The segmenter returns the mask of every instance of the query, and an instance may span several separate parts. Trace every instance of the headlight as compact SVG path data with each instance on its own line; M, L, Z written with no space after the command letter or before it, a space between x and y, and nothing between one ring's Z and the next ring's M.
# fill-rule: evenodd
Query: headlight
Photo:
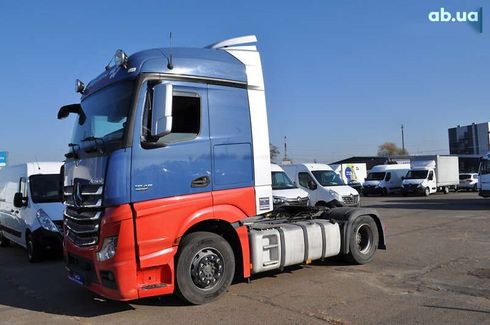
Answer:
M282 204L286 202L286 198L282 197L280 197L274 196L273 199L273 204Z
M42 209L38 209L36 213L36 217L42 228L43 228L46 230L54 232L58 232L58 228L56 226L52 221L48 215Z
M96 253L98 262L99 261L103 261L107 260L111 258L115 255L117 246L118 237L117 236L115 237L108 237L104 239L102 247L100 251Z
M341 197L337 192L333 190L329 190L330 195L332 195L336 200L341 201Z

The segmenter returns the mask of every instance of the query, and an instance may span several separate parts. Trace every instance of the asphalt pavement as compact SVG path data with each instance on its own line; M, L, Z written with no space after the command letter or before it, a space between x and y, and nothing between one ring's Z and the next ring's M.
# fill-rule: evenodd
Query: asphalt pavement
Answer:
M369 265L357 266L350 265L337 258L304 266L288 268L283 273L275 272L254 276L251 283L235 283L221 299L206 305L189 307L173 296L145 299L129 303L107 301L68 281L64 275L63 261L56 256L37 264L29 264L22 248L13 246L0 249L0 324L7 324L154 324L217 324L418 324L490 324L490 199L483 199L474 193L435 194L429 197L362 197L362 206L377 208L386 224L388 250L379 252Z

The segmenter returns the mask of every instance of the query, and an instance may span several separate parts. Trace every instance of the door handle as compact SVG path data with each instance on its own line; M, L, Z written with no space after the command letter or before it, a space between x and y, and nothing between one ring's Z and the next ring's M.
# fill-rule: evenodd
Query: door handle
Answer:
M191 187L196 188L200 187L204 187L208 186L210 182L210 178L207 176L201 176L203 177L199 177L193 180L191 184Z

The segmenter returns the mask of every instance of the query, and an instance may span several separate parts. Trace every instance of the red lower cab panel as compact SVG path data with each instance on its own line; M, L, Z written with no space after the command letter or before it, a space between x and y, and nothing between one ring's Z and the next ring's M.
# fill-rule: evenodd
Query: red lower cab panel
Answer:
M136 215L134 221L131 206L127 205L106 209L100 225L100 239L97 245L92 247L78 247L65 237L64 243L66 264L68 277L103 297L115 300L132 300L145 297L174 293L174 259L180 239L190 227L202 221L219 219L231 223L237 222L255 213L255 195L253 187L208 193L203 193L148 201L134 204L133 208ZM245 226L235 228L241 245L244 276L250 277L250 264L248 234ZM98 261L97 253L102 247L105 238L118 236L115 256L105 261Z

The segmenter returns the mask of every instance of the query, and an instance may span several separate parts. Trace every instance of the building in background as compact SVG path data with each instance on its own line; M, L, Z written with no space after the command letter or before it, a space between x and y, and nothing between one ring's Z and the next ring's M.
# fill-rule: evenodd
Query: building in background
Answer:
M455 155L477 155L481 157L490 151L490 122L486 122L484 123L474 124L463 126L456 126L458 127L448 129L449 145L449 153Z

